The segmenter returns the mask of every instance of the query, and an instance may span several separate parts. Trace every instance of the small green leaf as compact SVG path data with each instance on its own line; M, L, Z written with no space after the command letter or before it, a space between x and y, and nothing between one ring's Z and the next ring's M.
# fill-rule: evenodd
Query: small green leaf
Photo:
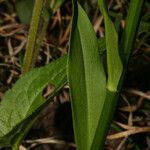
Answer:
M35 0L19 0L16 2L16 6L17 14L21 22L25 24L30 24L31 19L32 15L33 8Z
M17 14L21 22L28 25L29 24L30 24L32 16L32 14L34 6L35 0L17 0L16 5ZM63 3L66 0L48 0L50 4L49 5L50 9L49 7L51 13L53 13L48 15L53 15L57 10Z
M36 111L48 102L44 100L42 96L42 92L48 83L52 84L55 88L55 89L52 94L53 97L67 82L66 73L66 68L67 56L65 56L61 58L47 65L47 66L36 69L34 69L30 72L24 76L19 79L14 86L14 87L7 92L6 93L1 103L0 104L0 147L5 146L9 146L15 142L16 141L13 141L16 136L18 137L18 134L21 134L22 130L24 130L31 121L31 119L27 119L33 115L32 119L36 117L37 115Z
M71 99L73 114L73 121L75 134L75 138L78 150L90 150L93 139L95 134L96 134L96 130L103 106L105 98L106 84L106 80L101 58L99 54L97 38L92 26L86 14L79 4L75 2L74 5L74 13L72 25L72 29L70 43L70 48L68 60L68 77L71 95Z
M65 0L50 0L50 9L52 12L53 15L57 10L63 3Z
M117 87L122 73L123 69L122 63L119 55L118 42L118 36L114 25L108 16L107 8L104 0L99 0L99 6L104 17L105 27L105 31L106 45L107 61L108 79L107 88L111 91L117 91Z

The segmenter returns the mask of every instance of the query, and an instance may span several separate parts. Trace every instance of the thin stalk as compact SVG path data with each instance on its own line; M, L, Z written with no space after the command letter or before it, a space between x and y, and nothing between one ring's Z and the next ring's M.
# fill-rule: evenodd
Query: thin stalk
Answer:
M127 18L126 19L126 23L121 40L120 50L120 52L121 50L123 55L121 55L123 59L124 69L118 87L119 91L122 87L122 85L124 81L126 73L126 71L128 64L129 58L132 52L133 47L135 42L137 33L138 33L138 29L140 24L142 9L144 5L145 0L132 0L130 3L130 5Z
M48 12L49 4L49 0L36 0L33 12L32 19L30 26L29 34L27 43L25 56L24 61L23 69L22 70L22 74L24 74L28 72L28 71L34 67L37 57L37 56L39 52L40 46L46 30L46 28L48 24L49 18L50 16Z
M125 27L121 40L120 51L122 55L120 56L125 59L122 60L126 62L123 63L128 63L128 60L131 53L132 49L133 48L137 33L140 21L142 9L143 8L144 0L132 0L130 3L130 5L127 18L126 17Z
M116 107L118 97L118 93L116 92L111 92L107 90L106 97L102 112L101 116L99 120L98 127L96 131L96 132L91 148L91 150L102 150L104 146L104 144L108 130L109 130L110 124L113 117L114 112Z

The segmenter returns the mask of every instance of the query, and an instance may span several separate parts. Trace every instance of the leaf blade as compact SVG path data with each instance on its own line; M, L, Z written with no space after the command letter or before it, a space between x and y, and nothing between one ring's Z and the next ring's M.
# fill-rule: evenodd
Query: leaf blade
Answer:
M74 124L75 136L78 150L90 150L91 145L94 137L102 107L105 99L106 81L105 75L101 59L100 58L98 50L98 45L96 36L92 26L86 14L79 4L74 3L74 14L72 26L72 32L70 42L70 48L68 60L68 77L71 95L72 100L73 120Z
M106 48L107 58L107 63L108 77L108 81L107 86L110 91L117 91L117 87L122 73L123 69L122 63L119 55L118 40L118 36L115 27L110 19L108 15L106 4L107 3L103 0L99 0L99 6L102 13L104 17L105 29Z
M65 56L55 61L44 67L36 69L34 69L26 75L19 79L16 83L12 89L7 92L6 93L0 105L0 146L6 146L11 145L12 139L13 141L14 136L10 136L10 132L11 134L13 130L14 131L14 135L21 129L17 129L15 132L16 127L23 123L28 117L32 116L32 112L33 113L48 102L44 101L42 96L42 92L45 87L48 83L50 83L55 86L55 90L53 91L52 96L56 94L66 83L67 82L66 73L66 68L67 56Z

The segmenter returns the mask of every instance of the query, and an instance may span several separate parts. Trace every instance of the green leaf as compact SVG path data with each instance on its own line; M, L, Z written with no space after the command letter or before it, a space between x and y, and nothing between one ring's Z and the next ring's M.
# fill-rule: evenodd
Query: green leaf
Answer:
M33 9L35 1L36 0L17 0L16 5L17 14L21 22L25 24L30 24L32 16ZM63 3L66 0L48 0L50 4L49 3L50 11L50 12L53 13L48 15L53 15L57 10Z
M65 0L50 0L50 9L53 15L55 12L56 12L58 8L62 5Z
M131 0L129 9L128 14L126 19L126 23L125 28L123 32L121 40L121 44L120 48L123 54L125 59L124 60L125 65L127 65L129 57L131 53L132 47L133 49L135 38L136 40L136 35L138 31L138 29L140 22L141 14L144 3L145 0Z
M98 47L98 43L96 35L90 22L86 14L79 4L75 2L73 8L74 6L74 14L73 18L71 35L70 44L70 48L68 60L68 77L70 89L73 114L73 122L75 134L75 138L78 150L90 150L93 138L96 133L96 130L103 106L105 98L106 84L106 80L101 58L99 54Z
M103 108L100 119L99 120L98 129L97 127L96 133L92 145L91 150L99 150L103 149L107 133L109 129L112 118L116 107L117 101L123 82L123 80L125 76L125 68L121 76L121 80L119 81L118 92L110 91L110 89L107 89L105 102L103 106ZM129 32L125 32L124 35L126 37L124 42L129 44L129 45L126 46L131 49L131 47L130 46L134 43L130 44L129 43L128 38L131 36L131 31L133 36L130 41L130 43L132 39L135 35L136 33L136 29L131 30L131 27L135 28L134 19L138 19L138 21L135 22L139 22L139 14L141 13L142 4L141 0L131 0L131 3L133 4L130 4L129 15L128 21L132 21L125 27L127 28ZM109 19L106 13L107 13L106 6L104 1L100 0L99 2L101 9L106 9L101 11L103 11L104 19L107 20ZM107 44L108 44L107 40L108 40L106 36L108 36L112 37L112 35L108 34L105 35L106 41L106 47L108 51ZM109 27L106 24L107 23L108 23L111 21L106 22L105 20L105 28ZM110 29L112 28L113 24L111 23L110 24ZM136 7L136 11L135 10L133 11L133 8L131 7ZM134 12L133 15L134 17L132 18L131 12ZM113 31L112 29L112 34L117 34ZM138 17L134 14L137 14L135 13L138 12ZM113 69L115 69L115 65L114 68L112 65ZM138 10L139 10L140 10L139 13ZM134 32L132 32L132 31L134 30ZM114 38L111 39L114 40ZM99 143L97 142L100 141ZM127 48L126 50L128 50ZM126 57L125 55L124 57ZM138 6L140 7L137 7ZM106 31L107 33L107 30ZM127 61L128 63L128 60ZM116 77L117 79L117 76Z
M43 105L44 106L50 101L45 101L42 96L42 92L45 87L50 83L51 84L55 87L55 89L51 95L51 97L55 95L66 83L67 82L66 73L66 68L67 56L65 56L43 67L36 69L34 69L30 72L24 76L19 79L14 86L14 87L7 92L6 93L1 103L0 104L0 147L4 146L8 146L12 145L15 141L14 140L16 137L19 138L18 134L22 134L21 132L26 129L27 126L37 115L36 111L42 109Z
M32 15L33 8L35 0L19 0L16 2L16 6L17 14L21 22L25 24L30 24L31 19Z
M106 90L106 96L105 100L101 114L98 125L95 136L92 144L91 150L99 150L103 149L107 134L110 127L111 122L114 114L114 112L116 108L117 101L119 94L118 92L112 92L108 90Z
M111 91L117 91L117 87L122 73L123 69L122 63L119 55L118 42L118 36L114 25L108 16L107 8L105 3L107 2L103 0L99 0L99 6L104 17L105 29L106 48L107 57L107 61L108 79L107 88Z

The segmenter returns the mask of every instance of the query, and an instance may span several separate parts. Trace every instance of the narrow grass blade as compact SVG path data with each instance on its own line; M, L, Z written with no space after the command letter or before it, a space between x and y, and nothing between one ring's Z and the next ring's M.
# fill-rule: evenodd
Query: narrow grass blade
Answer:
M99 6L104 17L105 27L105 33L106 45L107 61L108 79L107 88L111 91L117 91L117 87L122 73L123 68L121 60L119 55L118 42L118 36L114 25L110 19L108 15L108 14L105 2L104 0L99 0Z
M73 121L75 134L75 138L78 150L90 150L93 139L95 134L96 134L96 130L98 123L99 118L102 110L105 98L106 80L101 58L98 49L98 43L96 35L90 22L86 14L79 4L78 5L75 1L74 6L74 14L73 18L71 35L70 44L70 48L68 60L68 77L70 89L73 114Z

